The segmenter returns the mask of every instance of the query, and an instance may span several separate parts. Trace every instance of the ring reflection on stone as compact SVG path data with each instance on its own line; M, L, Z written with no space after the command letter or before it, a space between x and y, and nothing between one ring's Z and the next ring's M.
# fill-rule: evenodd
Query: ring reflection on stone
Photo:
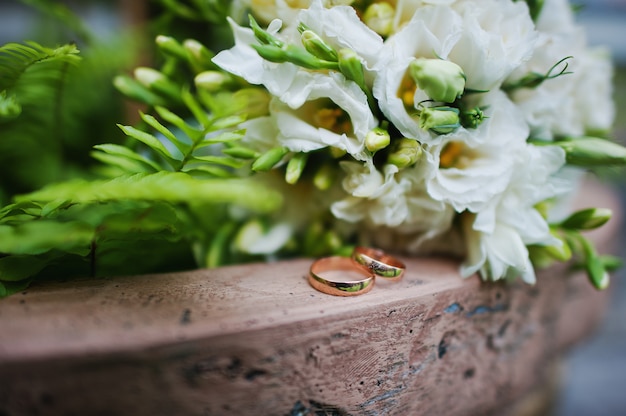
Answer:
M352 259L345 257L334 256L318 259L311 266L308 278L310 285L317 290L324 293L339 296L353 296L363 294L369 292L372 288L374 284L374 275L370 272L354 263Z
M384 251L367 247L356 247L352 254L352 259L359 264L370 270L376 275L384 278L389 281L393 281L401 279L406 267L403 263L394 257L387 254Z

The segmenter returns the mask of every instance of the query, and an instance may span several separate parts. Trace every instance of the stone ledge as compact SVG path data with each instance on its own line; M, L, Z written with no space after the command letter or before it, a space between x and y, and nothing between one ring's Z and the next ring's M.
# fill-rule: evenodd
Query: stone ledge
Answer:
M307 415L316 411L339 415L467 415L497 412L549 377L547 370L566 348L589 335L602 318L608 295L594 290L581 273L571 273L563 265L540 271L535 288L522 284L481 284L477 277L463 280L457 274L458 264L448 259L404 258L408 268L404 279L397 283L380 283L367 295L345 298L324 295L312 289L304 279L311 261L306 259L269 264L234 266L211 270L39 285L0 302L0 414L153 415ZM609 191L594 185L585 199L598 206L619 207ZM605 252L616 233L615 226L600 229L592 237Z

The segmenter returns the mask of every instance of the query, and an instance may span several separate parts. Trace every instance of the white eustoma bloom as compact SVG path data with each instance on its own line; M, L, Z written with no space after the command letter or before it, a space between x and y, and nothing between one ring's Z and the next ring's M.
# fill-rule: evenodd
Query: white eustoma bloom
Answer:
M394 227L400 225L409 215L404 195L410 185L408 181L396 181L395 174L399 171L395 165L385 165L384 170L384 176L376 168L372 162L368 161L364 164L353 162L342 162L341 167L348 173L342 183L343 187L349 196L332 204L331 211L335 217L352 223L362 221L376 225L384 225Z
M439 140L439 136L421 129L418 124L419 103L430 99L421 88L416 88L411 101L406 99L412 82L407 72L410 63L416 58L439 58L448 60L460 66L466 77L466 88L478 90L495 90L512 71L530 57L534 49L536 34L525 3L493 0L485 0L480 2L468 1L455 2L452 6L424 6L417 9L412 18L399 32L388 38L383 49L373 91L382 111L404 136L417 139L425 143L431 143Z
M426 184L429 195L434 199L452 205L458 213L467 210L477 212L505 190L509 185L520 150L524 148L529 131L521 114L503 92L498 90L488 94L484 98L482 104L488 106L486 113L487 118L476 129L468 130L462 128L441 137L441 141L427 148L427 152L431 157L425 160L431 161L431 170L426 175Z
M294 152L308 152L328 147L335 147L345 151L357 160L371 160L371 155L365 149L365 137L378 123L368 106L365 94L353 83L348 82L338 74L329 77L318 74L311 74L311 85L315 87L301 89L302 96L292 97L295 102L302 104L294 109L276 98L271 99L269 109L271 115L250 120L242 123L241 127L247 129L243 140L245 144L261 152L277 146L283 146ZM340 78L335 82L328 82L335 77Z
M537 22L537 27L540 32L540 39L532 58L512 75L507 83L513 83L530 72L544 74L561 59L571 57L567 62L569 74L547 80L535 88L519 88L510 95L524 114L534 136L543 139L552 139L559 136L581 136L590 131L605 131L610 129L615 115L614 102L612 98L612 80L613 70L609 53L601 48L588 48L584 28L575 24L574 15L566 0L547 0ZM557 73L564 68L564 63L552 72Z
M482 0L478 1L459 1L452 6L462 18L463 33L447 58L462 67L467 77L466 88L480 90L491 90L499 87L503 80L513 72L516 68L529 59L534 50L537 34L526 3L522 1L518 2L494 0Z
M427 6L417 10L412 19L401 31L387 39L383 48L379 66L376 68L377 76L374 82L373 94L377 98L380 109L394 125L405 137L417 139L424 143L433 140L434 136L419 127L419 120L416 109L408 110L405 102L402 97L403 83L410 82L408 71L409 65L416 57L435 58L446 58L450 51L461 35L461 17L447 7L439 7ZM428 99L425 93L418 87L415 91L412 102L416 104Z
M213 58L213 62L225 70L243 78L252 84L265 86L269 92L293 108L299 107L303 103L295 98L308 95L315 87L312 83L315 74L320 75L333 74L335 71L312 71L288 62L278 63L269 62L262 58L251 45L259 44L251 29L241 27L234 20L229 19L235 40L235 46L230 49L222 51ZM380 56L379 51L383 45L382 38L366 26L359 18L353 8L345 6L339 6L328 9L324 8L320 0L314 0L309 8L299 12L296 23L282 30L283 22L278 19L272 21L267 30L271 34L287 44L302 46L300 35L296 29L297 23L304 23L331 46L338 50L345 48L354 51L361 59L366 68L374 67ZM332 78L328 76L328 82L333 83L337 77ZM334 88L343 88L343 85L335 85Z
M496 280L521 275L524 281L531 284L535 283L535 275L526 246L531 244L552 245L561 243L551 235L547 222L535 208L537 203L571 192L572 182L559 174L565 162L565 154L561 148L554 146L538 147L528 144L519 153L520 157L515 165L511 166L511 170L515 173L507 189L486 207L475 215L464 215L464 228L466 239L467 257L461 268L462 275L466 277L480 270L483 278L489 280Z

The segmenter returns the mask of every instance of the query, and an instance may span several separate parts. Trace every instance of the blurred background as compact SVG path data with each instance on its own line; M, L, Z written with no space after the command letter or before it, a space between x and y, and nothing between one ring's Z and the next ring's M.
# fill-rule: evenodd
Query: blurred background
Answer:
M626 319L626 271L623 267L613 278L611 289L612 293L612 303L603 324L592 338L577 346L569 353L563 371L563 385L555 407L555 416L614 415L626 415ZM605 45L611 49L615 64L615 98L618 110L614 128L614 138L622 144L626 143L626 0L583 0L572 2L585 5L578 13L578 22L587 27L588 40L591 45ZM49 17L56 12L41 7L45 2L33 0L0 0L0 44L11 42L21 42L28 39L50 46L67 41L67 33L57 28L58 20ZM124 29L142 24L137 17L149 12L144 1L128 0L108 1L61 1L84 19L90 32L100 41L115 37ZM134 57L117 56L109 53L105 63L99 67L104 80L116 71L129 70L149 58L141 54ZM626 181L623 170L601 173L602 179L617 190L626 207ZM106 100L114 100L112 85L104 85L94 102L85 103L86 106L104 104ZM90 139L93 143L114 141L110 135L119 134L118 130L103 128ZM113 125L121 120L122 114L114 114L99 121ZM626 249L621 246L617 255L626 260ZM77 147L76 151L88 155L88 150ZM626 220L622 225L622 235L626 235ZM89 39L77 39L78 43L93 41ZM138 51L144 51L138 42Z

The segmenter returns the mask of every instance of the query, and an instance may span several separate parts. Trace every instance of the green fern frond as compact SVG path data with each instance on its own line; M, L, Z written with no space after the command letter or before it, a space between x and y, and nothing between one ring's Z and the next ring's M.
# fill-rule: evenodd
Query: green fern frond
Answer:
M49 62L76 64L80 60L78 48L72 44L64 45L54 49L45 47L35 42L26 42L26 44L10 43L3 45L0 49L0 91L9 90L14 87L21 77L28 69L37 65ZM50 71L50 67L46 67L46 75Z

